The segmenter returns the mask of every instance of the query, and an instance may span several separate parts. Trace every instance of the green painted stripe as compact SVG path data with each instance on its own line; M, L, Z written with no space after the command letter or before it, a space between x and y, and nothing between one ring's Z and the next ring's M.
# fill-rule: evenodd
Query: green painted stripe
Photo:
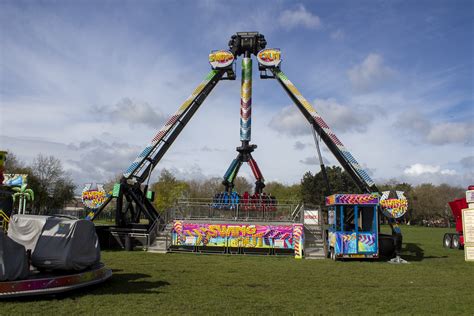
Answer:
M208 81L212 79L219 71L217 70L211 70L205 78L204 80L208 80Z

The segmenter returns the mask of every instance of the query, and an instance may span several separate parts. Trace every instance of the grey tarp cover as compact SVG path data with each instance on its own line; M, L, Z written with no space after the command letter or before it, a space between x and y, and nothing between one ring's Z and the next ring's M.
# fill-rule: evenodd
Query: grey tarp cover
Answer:
M29 268L28 259L26 253L25 247L21 245L14 241L4 234L4 233L0 228L0 281L11 281L19 279L24 279L28 276L29 272Z
M74 220L57 217L48 217L32 254L32 264L38 268L52 270L83 270L100 262L100 248L94 225L92 222L85 220Z
M34 251L37 241L40 236L44 226L47 220L51 216L27 215L16 214L11 217L8 229L8 235L10 238L24 246L28 250Z

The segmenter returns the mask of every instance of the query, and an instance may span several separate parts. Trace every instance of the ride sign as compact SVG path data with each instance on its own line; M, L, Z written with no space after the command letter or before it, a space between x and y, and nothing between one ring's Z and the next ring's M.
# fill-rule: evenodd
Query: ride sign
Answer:
M220 51L215 51L210 53L209 56L209 61L213 69L220 69L229 67L233 62L235 58L233 54L229 51L225 50L218 50Z
M257 55L258 62L262 65L268 67L278 67L281 61L281 53L279 49L275 49L269 48L268 49L264 49L260 51Z
M90 209L97 209L106 201L107 195L104 188L102 184L97 184L97 189L91 189L92 185L91 182L90 184L86 184L82 192L82 201L85 206Z
M387 199L391 191L384 191L380 200L380 205L385 216L396 219L402 217L406 212L408 208L408 202L402 191L396 191L397 199Z

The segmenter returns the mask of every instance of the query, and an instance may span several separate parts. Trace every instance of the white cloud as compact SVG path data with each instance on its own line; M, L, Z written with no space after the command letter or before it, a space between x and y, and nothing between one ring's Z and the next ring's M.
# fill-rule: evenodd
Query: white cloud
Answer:
M65 171L69 173L77 186L77 190L81 189L83 184L92 182L97 183L103 183L122 173L135 158L141 147L122 142L110 141L104 137L104 139L93 139L76 144L72 143L68 144L50 141L38 138L26 138L3 136L0 135L0 142L8 151L13 153L26 163L30 164L39 153L46 155L52 155L61 160Z
M391 68L385 65L382 56L372 53L365 58L361 64L356 65L348 71L348 76L352 86L355 91L363 93L372 91L382 86L384 83L393 78L395 71Z
M399 115L394 125L397 129L405 130L411 137L414 132L426 142L433 145L442 145L458 143L463 144L472 144L473 134L469 124L462 122L432 122L427 119L426 116L413 109L412 111L405 112Z
M465 123L449 122L438 124L431 127L431 128L427 135L427 139L431 144L441 145L449 143L457 143L472 142L473 134L472 128L469 124Z
M302 160L300 160L300 163L307 165L318 165L319 163L319 162L315 156L309 156L311 157L307 157Z
M345 37L345 33L342 29L338 29L334 31L330 34L331 39L336 40L343 40Z
M113 106L100 106L93 109L94 114L98 114L101 119L105 120L109 119L118 122L127 122L131 125L139 124L143 124L155 129L162 126L166 119L166 117L160 111L156 112L148 103L133 101L129 98L124 98Z
M458 173L454 170L450 169L443 169L438 165L431 165L427 164L415 163L404 170L403 172L405 175L414 176L418 176L424 174L433 174L450 175L454 175Z
M320 165L320 162L318 157L314 156L308 156L310 157L306 157L298 162L307 165ZM326 166L333 165L335 165L323 156L323 162Z
M362 132L366 131L368 123L373 120L373 115L371 112L364 110L359 107L351 106L351 107L340 104L335 99L329 98L331 99L315 99L314 104L318 111L329 126L337 132L347 132L349 131Z
M287 134L291 136L296 136L307 135L311 133L311 128L309 124L299 110L293 105L285 107L274 116L272 118L269 123L269 127L275 130L279 133L283 134Z
M360 133L366 131L368 125L373 119L373 114L369 111L364 110L359 107L357 110L353 107L346 106L339 103L334 99L316 99L313 103L315 107L326 122L334 131L342 133L351 131ZM295 105L285 107L272 117L269 127L282 134L286 134L292 136L298 136L307 135L311 133L310 125ZM303 149L301 144L295 144L295 149Z
M466 169L474 170L474 156L469 156L462 158L460 161L461 166Z
M300 151L304 149L309 145L300 141L296 141L293 146L294 149Z
M321 21L319 17L306 10L304 6L300 4L295 10L284 10L281 14L279 18L279 22L281 27L285 29L292 29L301 26L306 28L315 30L321 28Z

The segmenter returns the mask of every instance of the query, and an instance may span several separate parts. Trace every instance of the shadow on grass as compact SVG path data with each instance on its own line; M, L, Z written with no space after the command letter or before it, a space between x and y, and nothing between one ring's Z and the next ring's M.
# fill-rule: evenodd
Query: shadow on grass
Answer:
M139 273L114 273L111 278L103 284L99 284L93 287L98 290L93 289L90 294L96 294L100 295L105 294L107 295L112 294L153 294L160 293L156 290L162 287L170 285L170 283L166 281L149 281L145 279L152 277L151 275Z
M448 256L426 256L424 255L424 251L423 249L419 247L419 244L413 243L406 243L402 250L402 258L410 262L411 261L421 261L427 259L441 259L448 258Z

